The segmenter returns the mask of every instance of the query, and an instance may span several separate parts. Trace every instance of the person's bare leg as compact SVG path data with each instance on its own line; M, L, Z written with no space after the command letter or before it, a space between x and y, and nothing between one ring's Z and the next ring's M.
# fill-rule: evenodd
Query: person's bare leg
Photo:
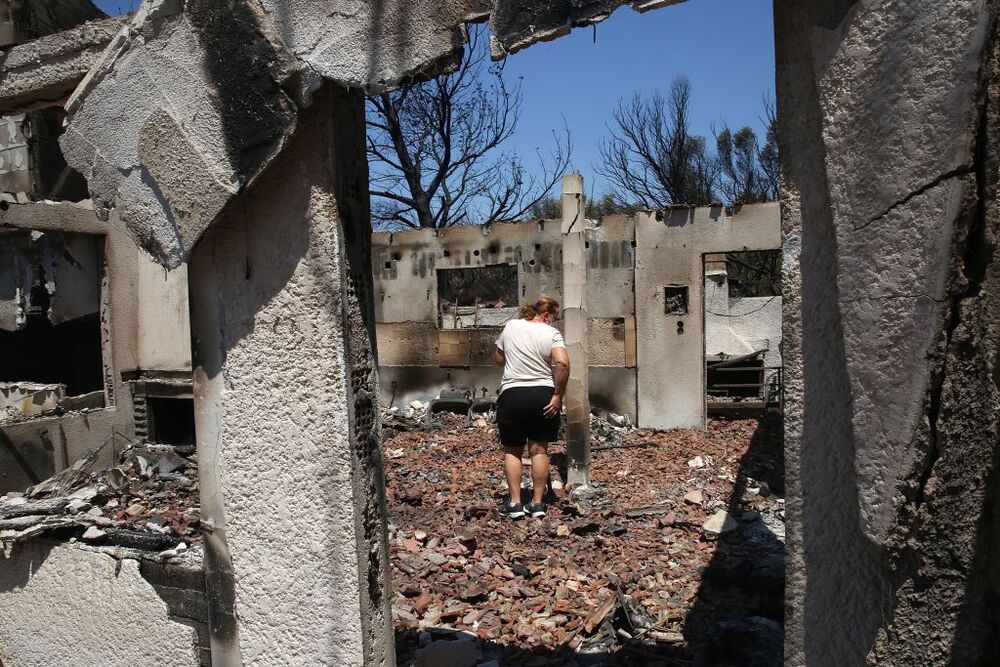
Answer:
M537 504L543 501L550 474L549 461L547 450L547 443L529 441L529 451L531 458L533 489L533 497L532 502Z
M504 470L510 493L510 501L513 505L521 503L521 490L522 468L521 456L523 451L523 447L510 447L504 446Z

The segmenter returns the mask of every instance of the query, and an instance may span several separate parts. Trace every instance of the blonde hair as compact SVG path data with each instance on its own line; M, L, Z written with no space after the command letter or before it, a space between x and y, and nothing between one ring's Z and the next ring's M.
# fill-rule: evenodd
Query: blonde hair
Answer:
M551 298L542 296L533 304L529 303L522 306L520 315L522 319L530 320L539 315L547 313L554 314L558 311L560 307L558 302Z

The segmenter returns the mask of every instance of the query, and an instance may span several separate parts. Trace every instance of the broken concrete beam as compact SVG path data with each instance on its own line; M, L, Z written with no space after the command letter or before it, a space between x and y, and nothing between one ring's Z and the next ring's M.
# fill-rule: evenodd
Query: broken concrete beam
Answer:
M61 514L69 503L68 498L57 498L18 502L23 499L18 498L13 500L0 503L0 519L8 519L18 517L34 515L54 515Z
M68 131L59 139L69 165L86 177L99 215L114 206L138 244L169 268L178 266L228 201L262 172L294 131L298 109L306 107L323 78L356 88L381 90L447 69L460 56L465 22L496 16L497 43L513 50L605 16L621 2L599 0L572 9L563 3L543 3L542 10L526 0L465 0L369 3L320 0L238 0L225 6L211 0L150 0L115 37L68 103Z
M127 17L115 17L87 23L72 29L43 37L11 48L0 62L0 114L8 115L60 104L69 96L99 58L102 51L126 22Z
M996 4L964 0L840 5L810 0L783 4L776 17L779 134L783 166L784 283L791 298L784 310L786 447L789 475L787 665L821 662L833 664L973 664L996 662L996 642L989 614L996 602L986 545L996 543L998 531L993 500L997 495L996 450L1000 404L996 377L998 268L995 252L997 225L998 52Z
M495 57L515 52L540 41L547 41L568 33L574 26L584 26L600 22L609 17L614 10L624 5L630 5L639 12L679 3L686 0L632 0L580 0L570 3L549 1L545 2L526 0L496 0L490 18L490 24L501 50L494 53Z
M98 216L115 206L134 239L164 265L176 267L229 199L275 156L295 127L296 108L284 87L300 69L255 2L243 1L230 6L204 0L191 0L185 3L157 0L146 4L116 37L67 105L70 123L60 140L67 162L87 178Z
M360 87L375 92L394 87L406 79L420 78L458 63L464 38L463 24L486 17L494 3L489 0L422 0L361 3L324 0L262 0L263 5L291 53L306 65L310 74L353 87Z

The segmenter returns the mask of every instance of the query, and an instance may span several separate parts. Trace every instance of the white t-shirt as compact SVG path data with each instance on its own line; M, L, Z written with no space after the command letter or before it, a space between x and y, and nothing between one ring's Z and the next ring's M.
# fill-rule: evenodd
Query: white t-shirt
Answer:
M555 387L550 362L552 348L566 348L561 332L550 325L518 318L508 322L496 343L497 348L504 352L506 362L501 384L500 392L513 387L547 386Z

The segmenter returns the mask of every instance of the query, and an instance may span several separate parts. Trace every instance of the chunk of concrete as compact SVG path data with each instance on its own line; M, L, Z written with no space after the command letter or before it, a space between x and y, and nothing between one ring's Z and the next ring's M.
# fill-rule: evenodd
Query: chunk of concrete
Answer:
M704 499L702 491L698 489L696 489L686 493L684 496L685 501L691 504L697 505L701 505Z
M229 199L276 155L296 125L296 107L283 87L300 68L255 2L237 2L230 6L206 0L189 1L155 0L144 4L134 18L115 38L68 104L69 126L60 140L67 162L87 178L98 215L115 206L134 239L164 265L176 267Z
M729 532L739 527L739 523L728 514L727 510L719 510L711 516L702 524L702 528L707 532L717 534L721 534Z

